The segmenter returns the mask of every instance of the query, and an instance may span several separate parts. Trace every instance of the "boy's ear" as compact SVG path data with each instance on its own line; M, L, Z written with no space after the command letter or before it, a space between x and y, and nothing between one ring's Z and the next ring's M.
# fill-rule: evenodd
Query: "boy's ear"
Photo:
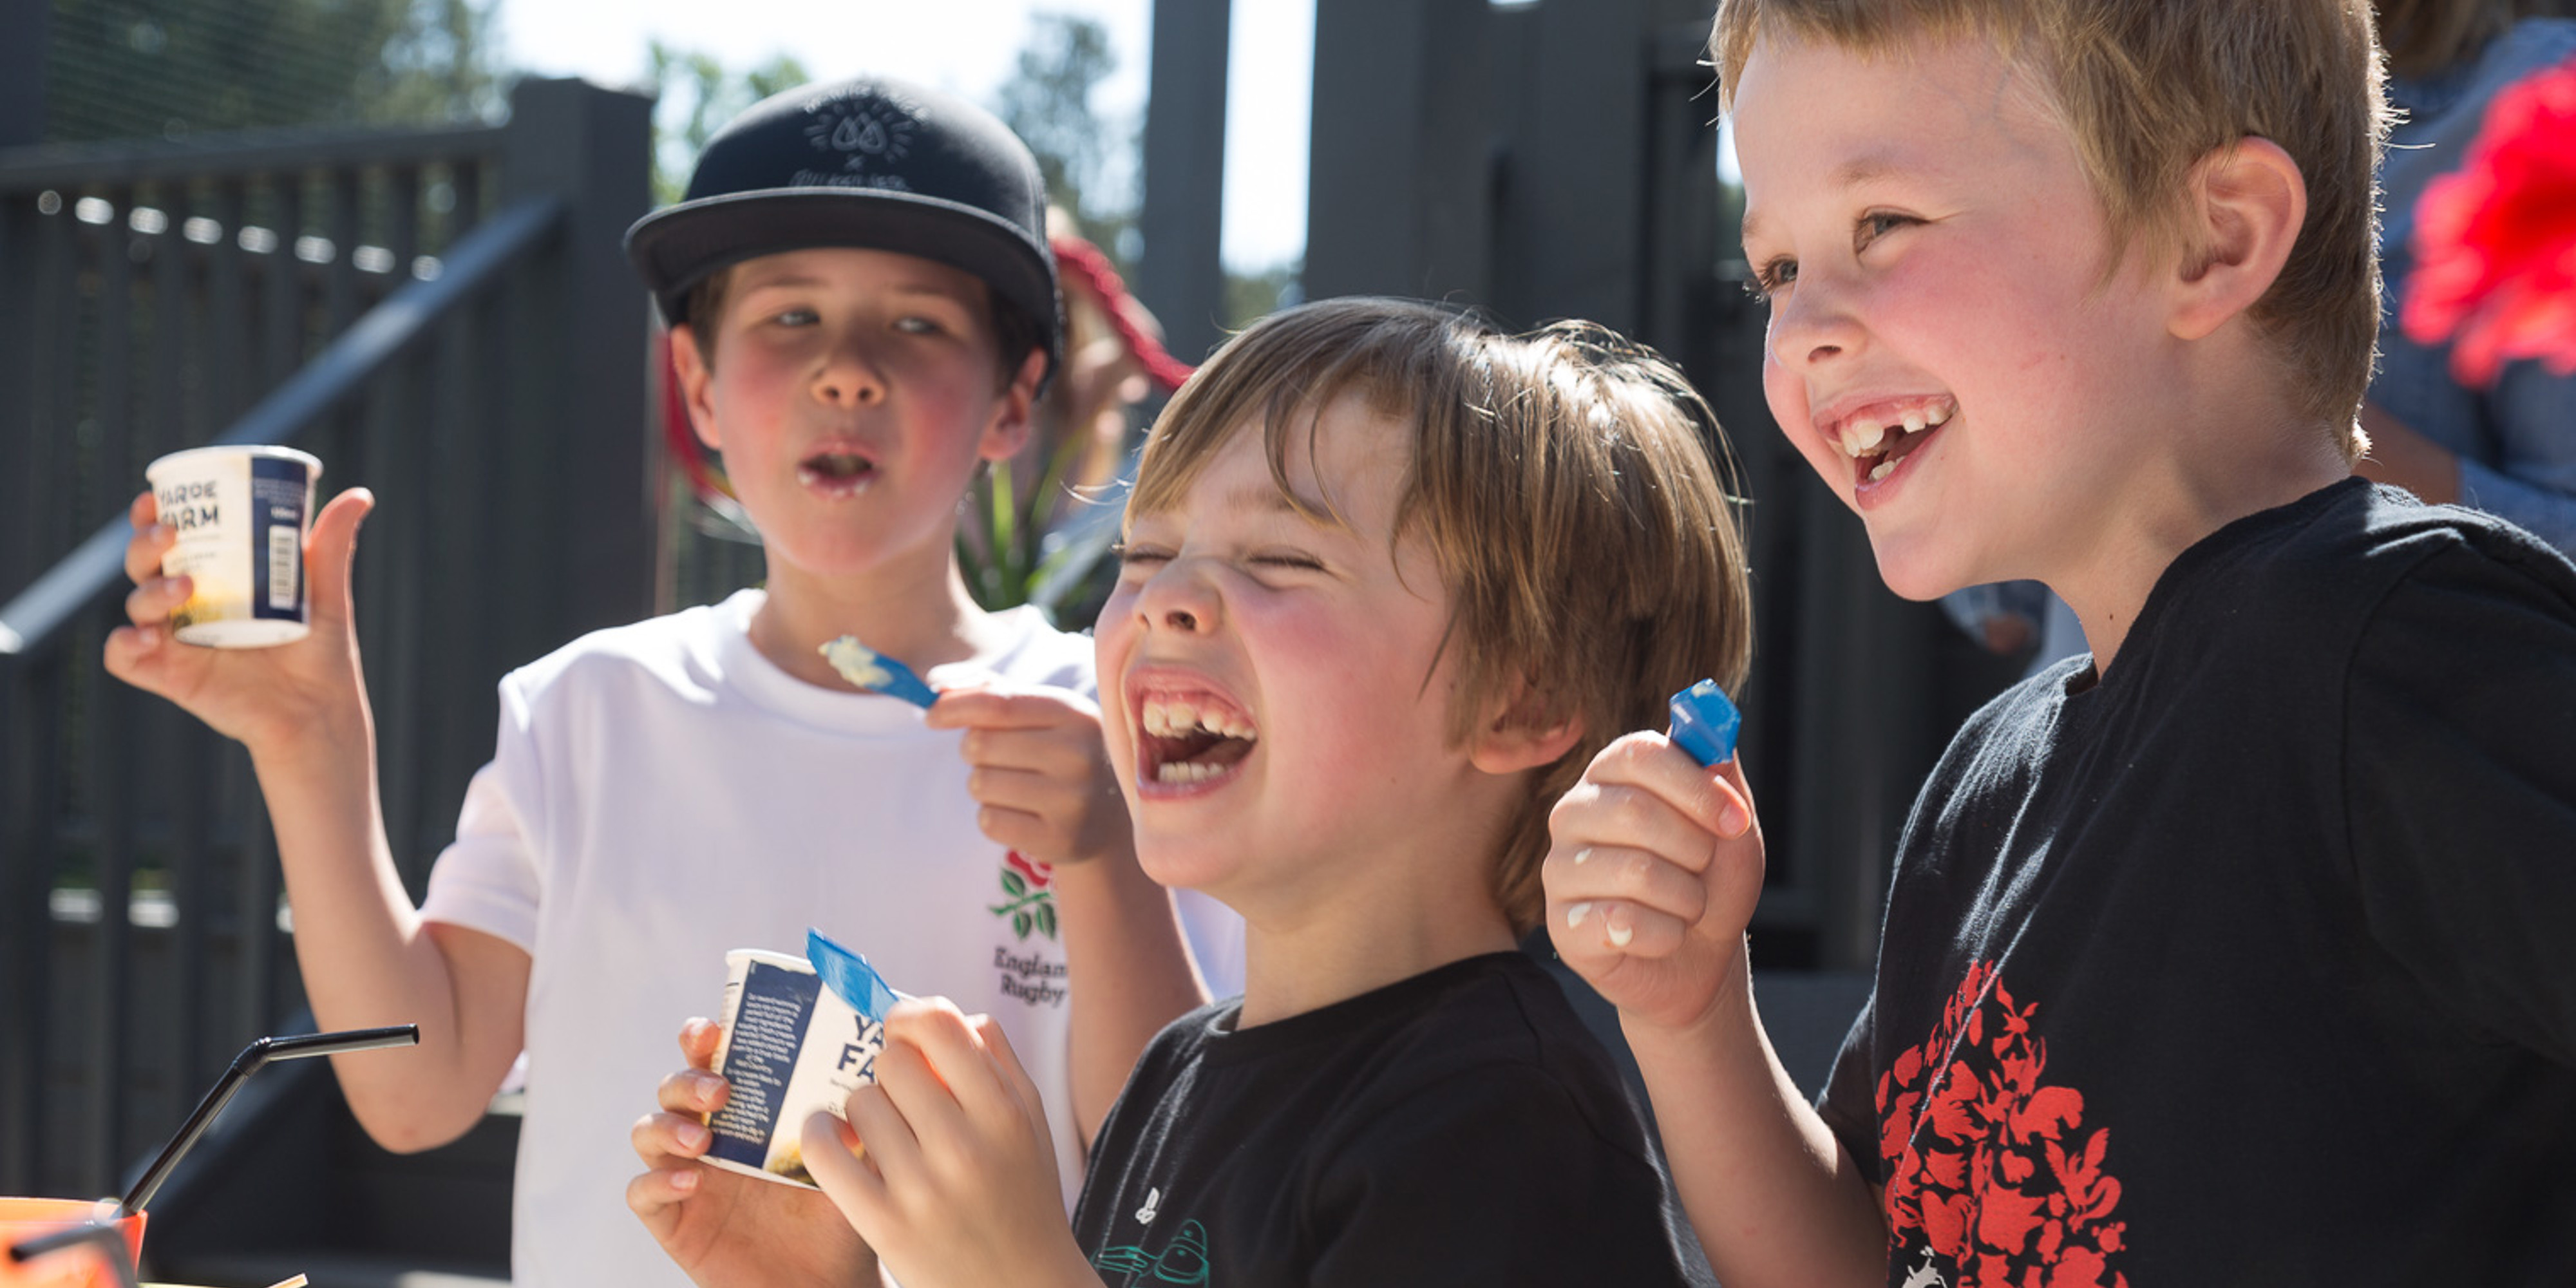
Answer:
M2255 305L2276 281L2304 225L2307 201L2304 180L2296 162L2276 142L2249 136L2202 158L2193 169L2184 229L2186 251L2176 270L2174 305L2168 324L2173 335L2185 340L2202 339Z
M987 461L1001 461L1016 455L1027 442L1033 430L1034 410L1038 387L1045 375L1048 353L1043 347L1033 347L1003 393L993 421L986 431L980 454Z
M1551 765L1567 754L1583 736L1583 722L1578 713L1552 717L1529 684L1522 683L1510 699L1493 705L1475 733L1469 748L1470 761L1480 772L1500 776Z
M686 413L699 440L711 450L721 452L722 447L711 402L711 367L705 362L691 325L683 323L670 328L671 356Z

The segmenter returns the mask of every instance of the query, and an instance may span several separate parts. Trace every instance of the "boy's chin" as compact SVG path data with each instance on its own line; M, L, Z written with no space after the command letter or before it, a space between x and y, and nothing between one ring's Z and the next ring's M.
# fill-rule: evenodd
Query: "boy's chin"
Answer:
M1916 602L1930 602L1967 587L2001 579L1977 577L1949 562L1929 557L1930 552L1917 549L1892 548L1872 537L1872 549L1879 575L1888 589L1901 598Z

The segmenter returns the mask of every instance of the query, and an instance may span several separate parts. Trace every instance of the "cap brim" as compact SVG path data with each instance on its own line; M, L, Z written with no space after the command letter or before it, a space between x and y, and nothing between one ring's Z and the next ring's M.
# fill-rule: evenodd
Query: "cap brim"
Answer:
M688 290L716 270L751 258L798 249L848 246L908 254L959 268L984 280L998 296L1020 307L1039 328L1052 365L1060 356L1061 318L1049 254L1018 228L980 209L932 197L883 190L804 187L736 192L678 204L646 216L629 229L626 253L673 325L684 323Z

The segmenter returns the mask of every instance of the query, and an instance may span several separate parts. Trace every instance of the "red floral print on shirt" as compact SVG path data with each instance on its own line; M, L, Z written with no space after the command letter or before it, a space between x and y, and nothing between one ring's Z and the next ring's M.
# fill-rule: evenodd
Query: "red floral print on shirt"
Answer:
M2105 1170L2109 1129L2083 1129L2084 1097L2072 1087L2045 1085L2046 1041L2034 1033L2037 1004L2017 1005L1992 963L1976 963L1947 1002L1936 1030L1922 1045L1904 1051L1879 1078L1876 1095L1893 1258L1912 1275L1906 1282L1960 1288L2124 1288L2128 1282L2112 1263L2125 1246L2126 1222L2112 1219L2122 1193L2119 1181Z

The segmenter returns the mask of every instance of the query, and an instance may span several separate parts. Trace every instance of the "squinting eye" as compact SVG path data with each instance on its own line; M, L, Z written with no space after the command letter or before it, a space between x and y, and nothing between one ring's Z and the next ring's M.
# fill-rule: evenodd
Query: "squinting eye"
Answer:
M1152 566L1167 562L1171 557L1169 553L1159 548L1133 545L1125 543L1117 543L1110 546L1109 553L1119 560L1122 568Z
M895 324L896 329L907 334L924 335L939 333L942 329L939 324L930 319L916 316L907 316L897 320Z
M1760 301L1768 303L1772 296L1793 284L1797 276L1796 260L1783 257L1765 262L1756 268L1752 276L1745 284L1747 291Z
M1855 232L1855 249L1867 246L1886 234L1918 221L1909 216L1883 212L1874 212L1861 218Z
M815 311L808 309L788 309L773 315L771 320L780 325L793 327L810 326L819 322L819 316Z

